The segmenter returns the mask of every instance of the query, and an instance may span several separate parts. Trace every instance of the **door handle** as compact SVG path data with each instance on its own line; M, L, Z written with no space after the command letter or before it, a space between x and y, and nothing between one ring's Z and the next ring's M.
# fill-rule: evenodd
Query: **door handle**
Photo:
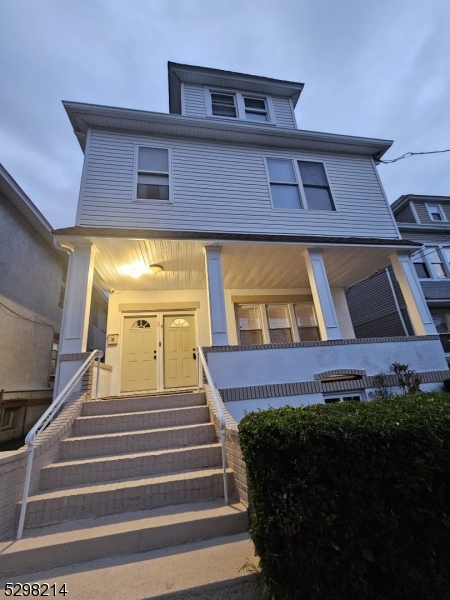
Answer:
M196 354L194 350L193 355L193 359L196 360Z

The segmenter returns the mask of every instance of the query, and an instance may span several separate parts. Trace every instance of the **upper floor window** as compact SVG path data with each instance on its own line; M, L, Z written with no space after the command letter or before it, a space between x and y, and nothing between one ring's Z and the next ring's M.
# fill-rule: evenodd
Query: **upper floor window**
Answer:
M296 161L292 159L266 158L269 180L273 208L292 209L302 209L334 211L335 208L324 164L320 162L306 161Z
M446 216L440 204L426 204L427 209L431 220L436 222L443 221L447 221Z
M137 170L137 181L136 198L139 200L163 200L168 201L170 198L169 181L170 177L169 162L169 150L165 148L145 147L138 147Z
M411 258L413 262L417 275L421 279L444 279L449 277L450 273L450 248L438 246L434 247L425 246L413 254Z
M238 92L212 91L209 92L210 108L209 113L214 116L246 120L257 122L275 122L269 99L265 97L249 95Z

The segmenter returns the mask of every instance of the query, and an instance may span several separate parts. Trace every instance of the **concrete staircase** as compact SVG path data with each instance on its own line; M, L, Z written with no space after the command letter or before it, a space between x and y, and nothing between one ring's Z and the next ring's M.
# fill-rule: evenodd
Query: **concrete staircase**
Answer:
M223 477L220 445L216 440L214 425L209 421L209 412L203 393L179 393L170 395L113 399L85 402L80 416L75 422L71 437L59 442L59 461L40 470L40 491L29 498L23 540L0 544L0 575L10 576L81 563L145 552L217 537L242 535L248 528L247 510L239 502L225 506L223 499ZM230 470L228 476L229 494L233 494L233 479Z

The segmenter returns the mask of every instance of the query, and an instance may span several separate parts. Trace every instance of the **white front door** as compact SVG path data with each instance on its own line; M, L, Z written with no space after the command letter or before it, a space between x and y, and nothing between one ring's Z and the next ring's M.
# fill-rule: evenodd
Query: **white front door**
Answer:
M164 388L193 387L196 383L196 363L195 323L193 315L187 315L177 316L164 316Z

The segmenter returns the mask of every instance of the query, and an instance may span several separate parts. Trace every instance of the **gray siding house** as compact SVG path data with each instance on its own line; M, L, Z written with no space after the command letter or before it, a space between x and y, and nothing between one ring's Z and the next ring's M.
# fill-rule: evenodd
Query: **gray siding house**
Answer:
M448 360L450 360L450 197L415 195L402 195L391 206L400 233L403 239L420 243L421 247L411 255L413 264L429 309ZM405 300L392 269L388 267L347 290L346 295L356 337L393 335L408 336L413 335L413 330L406 307Z
M440 366L420 367L440 371L447 366L410 257L420 244L402 240L377 172L376 162L391 145L391 141L305 131L297 127L294 110L304 84L185 65L169 63L169 114L67 102L63 103L85 156L76 225L54 232L60 244L72 250L61 346L61 387L92 346L86 335L90 312L92 280L101 291L109 291L106 361L109 368L107 390L112 395L189 389L196 384L196 347L203 346L230 413L238 420L246 409L289 403L327 402L329 391L343 395L352 379L352 389L363 400L372 386L372 377L406 354L417 363L424 342L436 346L441 354ZM371 335L356 336L344 290L390 265L406 298L401 307L410 335L406 345L403 328L388 329L376 347ZM430 385L436 386L443 376L427 374ZM333 382L333 388L323 387L322 382Z

